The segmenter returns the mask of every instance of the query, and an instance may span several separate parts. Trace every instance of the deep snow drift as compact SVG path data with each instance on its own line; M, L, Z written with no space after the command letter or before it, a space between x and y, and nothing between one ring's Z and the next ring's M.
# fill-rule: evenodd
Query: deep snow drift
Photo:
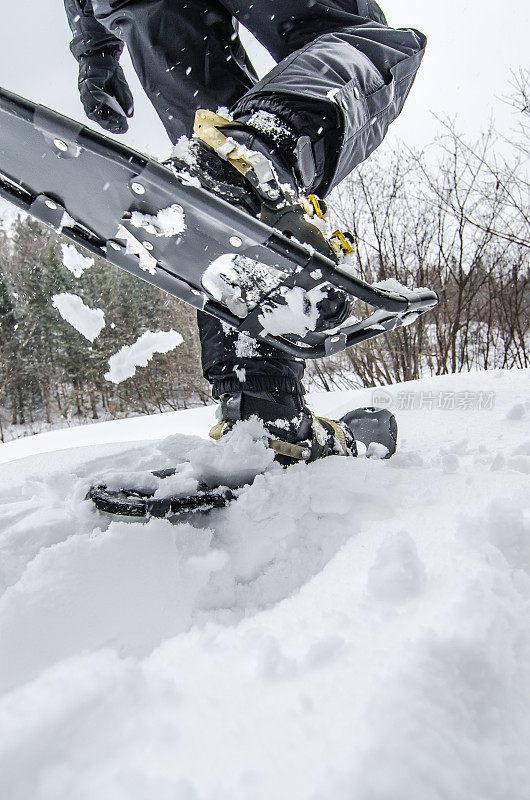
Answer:
M230 508L182 524L110 522L83 500L92 475L111 467L127 471L170 466L176 455L205 445L183 433L205 433L214 416L210 408L60 431L9 443L0 448L0 688L0 796L15 800L288 800L524 800L530 784L530 428L529 373L522 371L449 376L380 390L376 397L393 402L401 427L400 453L389 462L334 458L261 475ZM316 412L339 415L372 401L372 391L343 392L312 397Z

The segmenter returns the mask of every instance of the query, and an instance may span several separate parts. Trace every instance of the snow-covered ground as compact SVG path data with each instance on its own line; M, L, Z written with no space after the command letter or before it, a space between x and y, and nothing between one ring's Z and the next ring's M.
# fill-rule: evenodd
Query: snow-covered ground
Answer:
M337 458L262 475L228 508L177 526L161 519L145 523L108 522L84 498L91 476L110 466L126 470L166 466L179 450L202 445L181 435L204 435L213 419L213 407L58 431L8 443L0 448L0 687L0 796L14 800L393 800L526 800L530 784L530 391L528 371L465 374L425 380L377 392L376 400L394 402L401 428L400 453L389 462ZM336 416L373 401L371 390L313 395L312 404L317 412Z

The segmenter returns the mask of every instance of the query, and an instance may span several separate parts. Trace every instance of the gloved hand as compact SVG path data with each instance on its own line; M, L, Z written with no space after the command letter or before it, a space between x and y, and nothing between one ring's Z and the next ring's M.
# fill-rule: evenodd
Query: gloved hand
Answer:
M112 133L125 133L128 129L127 117L132 117L134 112L134 101L122 69L115 58L111 55L100 54L86 56L80 60L78 85L80 98L88 118L96 122L103 128Z

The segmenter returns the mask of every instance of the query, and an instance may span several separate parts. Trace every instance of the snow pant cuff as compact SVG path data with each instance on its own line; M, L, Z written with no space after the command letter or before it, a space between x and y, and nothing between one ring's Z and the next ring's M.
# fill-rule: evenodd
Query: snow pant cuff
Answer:
M212 394L215 400L225 394L235 394L243 392L270 392L297 395L303 397L304 389L302 384L303 364L293 361L291 365L270 359L241 359L236 362L222 362L214 366L207 371L206 377L212 384Z

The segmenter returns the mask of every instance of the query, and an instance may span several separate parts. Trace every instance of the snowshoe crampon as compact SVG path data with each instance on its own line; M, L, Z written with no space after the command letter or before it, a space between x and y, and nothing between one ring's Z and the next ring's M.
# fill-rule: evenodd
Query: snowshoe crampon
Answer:
M224 508L234 497L233 491L226 487L212 489L203 484L199 486L197 492L189 496L165 499L157 498L146 492L134 488L117 490L109 489L103 484L91 488L88 494L88 498L93 501L98 510L113 515L137 518L144 518L153 517L164 518L194 512L208 512L215 508ZM160 478L166 478L175 474L175 469L153 471L154 476Z
M352 267L338 263L333 256L349 243L339 231L329 239L331 250L322 252L299 242L298 230L291 225L308 215L309 207L288 219L258 219L199 186L197 181L132 150L61 115L0 89L0 196L112 264L213 316L248 336L262 340L295 357L309 359L328 355L409 323L438 303L436 293L425 289L409 291L397 285L373 286L356 277ZM365 304L374 310L363 319Z

